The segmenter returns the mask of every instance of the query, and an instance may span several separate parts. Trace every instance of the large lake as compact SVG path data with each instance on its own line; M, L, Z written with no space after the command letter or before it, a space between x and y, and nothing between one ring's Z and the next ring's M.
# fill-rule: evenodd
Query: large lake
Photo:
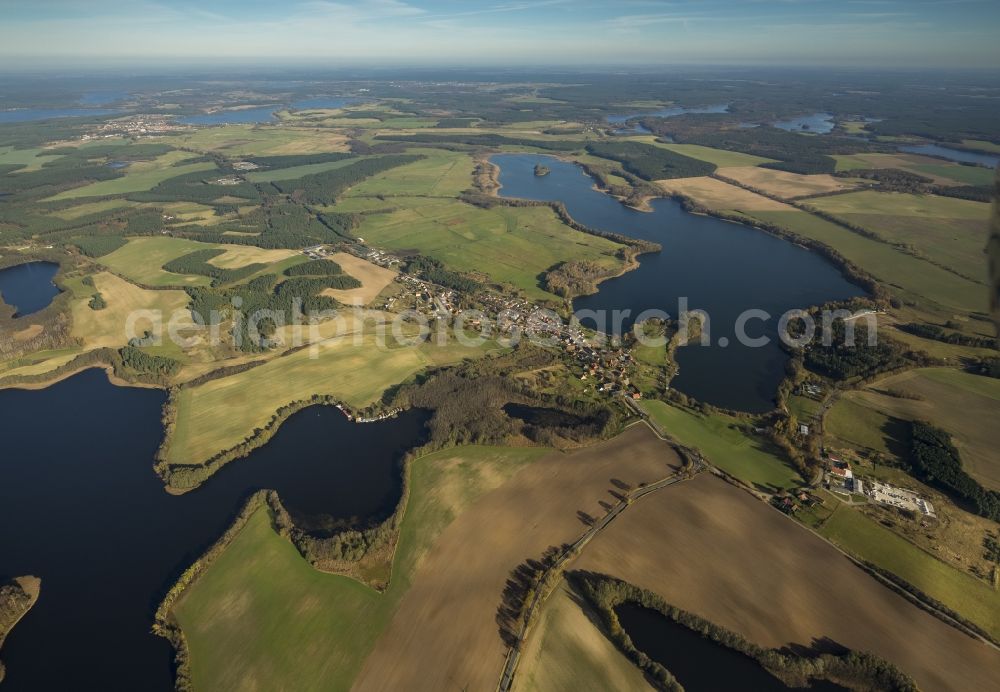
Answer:
M680 297L688 298L688 308L706 310L711 318L711 346L692 345L677 350L678 373L671 386L700 400L723 407L752 412L769 411L788 358L777 340L777 320L783 312L865 294L844 278L840 271L818 254L747 226L686 212L675 199L654 199L651 212L639 212L594 189L594 181L573 163L535 154L498 154L490 159L500 167L501 196L563 202L573 218L585 226L661 243L663 251L640 256L639 268L600 284L598 293L574 299L574 309L599 311L630 310L622 326L629 330L635 317L645 310L660 309L677 318ZM760 348L741 345L735 338L735 322L742 312L751 308L766 310L772 317L768 322L749 321L746 331L749 336L768 336L772 342ZM534 176L534 165L543 164L551 170L547 176Z
M53 299L60 291L53 281L60 265L52 262L29 262L0 270L0 300L16 308L15 317L22 317L35 313L49 305Z
M290 512L301 517L379 518L393 511L401 493L400 457L423 438L426 412L414 410L375 424L351 424L335 407L310 407L290 417L267 445L221 469L200 488L181 496L168 495L152 468L153 456L162 437L160 418L165 394L158 390L111 386L103 372L94 368L44 390L0 390L0 577L33 574L43 579L40 600L13 631L0 653L8 671L3 690L68 690L92 687L127 690L173 690L172 649L166 640L149 634L155 608L176 577L225 531L247 496L259 488L276 488Z
M269 106L236 110L222 110L211 113L188 116L182 118L178 121L185 124L202 125L229 124L249 124L271 122L278 120L273 113L285 107L279 104ZM353 102L353 98L327 97L315 97L292 102L289 107L293 110L326 109L339 109Z

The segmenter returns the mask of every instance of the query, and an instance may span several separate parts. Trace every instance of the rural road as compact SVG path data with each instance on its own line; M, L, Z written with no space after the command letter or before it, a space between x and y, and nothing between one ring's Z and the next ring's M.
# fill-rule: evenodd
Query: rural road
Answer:
M540 577L539 583L545 583L551 573L558 571L569 561L578 555L581 550L629 506L646 495L691 478L707 468L702 459L698 458L692 468L682 470L660 480L640 487L627 493L626 497L611 509L572 544L563 551L558 558ZM524 621L515 644L508 652L497 688L498 692L509 692L512 686L522 647L533 617L548 594L545 589L538 589L526 611ZM642 419L658 438L667 442L672 442L660 434L646 419L645 415L636 407Z

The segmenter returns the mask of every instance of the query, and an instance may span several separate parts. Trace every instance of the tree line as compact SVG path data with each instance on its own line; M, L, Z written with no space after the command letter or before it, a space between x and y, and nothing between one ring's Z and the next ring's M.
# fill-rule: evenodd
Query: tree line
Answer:
M365 179L396 167L420 160L424 156L399 154L359 160L354 163L332 170L304 176L298 179L283 181L275 181L270 184L280 193L289 195L296 201L320 205L332 205L344 191Z
M912 421L911 426L911 440L910 459L912 468L917 478L926 483L935 486L960 500L971 504L979 515L994 521L1000 521L1000 492L986 489L963 469L959 451L952 444L950 435L946 431L921 421Z
M716 165L674 152L665 148L638 142L619 142L603 141L587 144L586 151L592 155L620 162L625 170L647 181L674 178L704 176L712 174L716 169Z
M615 608L626 603L635 603L695 632L719 645L746 655L788 685L796 687L808 687L812 681L829 681L851 688L903 692L917 692L917 686L911 678L891 663L869 652L855 651L839 654L824 653L807 656L762 647L751 642L741 635L710 621L671 605L657 594L609 576L592 572L574 571L568 575L571 584L599 613L605 634L663 690L681 692L683 688L665 667L638 649L620 623Z
M925 338L956 345L983 348L997 348L997 338L991 337L969 335L956 332L949 332L937 325L922 323L904 323L896 326L901 330Z
M212 264L208 261L227 252L223 249L208 248L197 250L168 261L161 267L166 271L178 274L205 276L211 278L213 287L225 283L231 283L239 281L253 275L266 268L267 264L259 263L253 263L237 268L224 268Z

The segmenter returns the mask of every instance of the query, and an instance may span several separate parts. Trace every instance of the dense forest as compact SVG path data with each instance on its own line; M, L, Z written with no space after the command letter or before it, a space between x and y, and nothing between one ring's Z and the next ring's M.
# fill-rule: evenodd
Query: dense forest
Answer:
M685 177L705 176L715 172L716 165L679 154L664 148L638 142L599 142L586 145L587 152L592 155L620 162L625 170L647 181Z
M407 135L386 133L378 135L375 139L426 144L455 144L479 147L497 148L501 146L509 146L528 147L548 150L569 151L581 148L581 143L561 140L543 140L515 137L491 133L477 134L419 134Z
M571 446L606 437L621 427L620 413L604 404L579 401L566 397L540 393L513 375L518 372L541 368L558 362L557 356L548 350L522 343L510 353L466 362L459 366L430 373L420 381L399 387L388 395L387 405L432 409L434 413L428 425L430 432L429 447L435 448L460 444L502 444L513 435L521 435L535 443L560 447ZM510 403L546 408L554 415L516 417L504 409Z
M897 325L898 329L918 336L946 343L970 347L989 348L997 348L997 339L992 337L976 336L953 331L948 331L937 325L922 323L905 323Z
M290 277L279 283L277 275L267 274L255 278L244 284L228 288L187 287L191 301L189 307L198 322L206 324L219 324L223 319L239 314L242 318L234 321L232 332L235 347L247 352L260 352L270 347L270 338L282 324L275 323L274 317L265 317L258 324L247 318L261 311L271 311L286 321L291 320L298 304L302 319L311 312L337 309L338 303L334 299L319 294L327 288L351 288L359 285L355 278L342 273L333 275Z
M247 278L267 267L264 263L253 263L234 269L224 268L211 264L210 260L224 254L224 249L207 248L194 251L171 260L164 264L162 268L169 272L180 274L205 276L212 279L212 285L216 286L225 283L233 283Z
M994 521L1000 521L1000 492L986 489L967 473L963 469L959 452L954 446L948 433L925 422L915 421L911 423L911 466L916 476L924 482L937 487L951 495L961 502L966 502L972 505L978 514Z
M912 355L904 345L883 337L875 339L875 343L870 343L867 326L860 324L861 320L855 326L853 345L848 342L844 321L833 322L833 336L830 345L823 345L818 339L806 347L804 355L804 363L809 369L837 380L845 380L856 377L864 379L881 372L891 370L911 362Z
M354 163L328 171L309 175L294 180L276 181L270 184L279 192L290 195L296 200L310 204L331 205L345 190L367 178L390 169L420 160L423 156L399 154L367 159L361 159Z

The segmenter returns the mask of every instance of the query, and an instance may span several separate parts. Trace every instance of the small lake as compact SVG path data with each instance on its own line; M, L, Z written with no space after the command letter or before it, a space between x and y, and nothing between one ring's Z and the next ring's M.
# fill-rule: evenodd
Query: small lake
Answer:
M630 601L614 608L623 628L628 633L635 647L666 668L688 692L716 692L720 690L752 690L756 692L784 692L794 689L772 675L753 659L735 650L724 647L655 611ZM825 681L815 681L807 690L828 692L847 691L844 687Z
M935 144L925 144L923 145L901 145L898 150L905 152L943 158L960 163L969 163L991 168L995 168L1000 162L1000 156L983 153L965 151L942 146Z
M313 406L290 416L267 445L225 466L198 489L181 496L168 495L152 468L153 456L162 437L160 418L165 395L161 390L115 387L101 370L91 369L44 390L0 390L0 479L0 575L34 574L42 579L41 598L13 631L0 654L8 670L3 690L79 690L83 678L122 690L173 690L172 649L167 641L149 633L156 605L179 574L224 532L248 495L260 488L276 489L292 515L314 521L381 518L393 510L402 492L399 461L406 450L422 442L427 413L415 409L378 423L352 424L333 406Z
M211 113L186 116L179 119L180 123L195 125L237 124L251 124L273 122L277 120L274 112L284 109L286 105L276 104L262 107L233 110L222 110ZM353 98L325 97L314 97L293 102L286 106L292 110L325 109L334 109L341 108L353 102Z
M528 424L547 427L573 427L587 422L585 418L555 409L514 403L508 403L501 408L508 416L518 419Z
M799 132L808 132L820 134L825 134L831 132L835 125L832 114L823 112L820 112L788 119L776 121L772 123L774 127L788 131Z
M600 284L598 293L574 299L574 309L600 311L609 315L615 310L631 311L621 324L624 330L631 329L634 319L645 310L663 310L676 319L681 296L688 299L688 309L704 309L711 317L711 346L693 345L678 349L676 357L680 369L671 386L702 401L727 408L752 412L770 411L778 384L783 377L787 356L777 341L777 320L783 312L864 294L863 290L847 281L837 268L816 253L747 226L686 212L676 200L665 198L652 200L652 212L635 211L594 188L594 181L573 163L535 154L497 154L490 159L500 167L501 196L563 202L573 219L589 227L661 243L663 251L640 256L638 268ZM745 331L749 337L768 336L772 342L762 347L745 346L735 339L735 323L740 314L750 308L764 309L773 317L765 322L750 320ZM534 165L543 164L551 170L547 176L536 177Z
M53 281L59 268L58 264L51 262L29 262L0 270L0 300L16 308L15 317L23 317L39 311L48 306L60 291Z
M46 109L27 108L23 109L0 110L0 124L33 121L71 117L90 117L114 114L120 112L114 109L94 108L76 108Z

